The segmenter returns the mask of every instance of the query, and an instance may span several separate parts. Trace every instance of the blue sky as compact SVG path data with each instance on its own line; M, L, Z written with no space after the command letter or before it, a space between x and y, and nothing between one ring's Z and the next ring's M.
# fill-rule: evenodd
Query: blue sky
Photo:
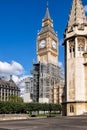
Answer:
M36 60L36 43L37 33L41 28L42 23L42 19L44 18L46 10L46 6L47 0L0 0L0 66L0 71L1 75L4 75L4 73L9 74L19 75L19 76L23 74L25 75L29 75L32 68L33 59ZM69 1L63 0L48 0L49 5L49 9L51 17L53 20L54 28L58 33L58 38L60 43L63 39L63 36L65 28L66 27L69 14L71 8L72 0L67 0ZM64 51L63 46L60 45L59 48L59 60L64 66ZM83 4L84 6L87 5L87 0L83 0ZM7 68L7 69L5 68L6 66ZM10 67L10 71L9 69Z

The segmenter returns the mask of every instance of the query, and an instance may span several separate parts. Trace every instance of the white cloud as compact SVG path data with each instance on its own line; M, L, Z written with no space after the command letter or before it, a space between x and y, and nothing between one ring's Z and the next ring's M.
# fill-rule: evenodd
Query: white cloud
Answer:
M15 61L10 62L12 63L4 62L0 61L0 75L4 76L5 75L20 75L24 73L24 69L22 65L19 63Z
M84 9L87 14L87 5L86 6L85 4Z
M4 80L9 80L10 79L10 75L12 75L12 78L13 80L17 85L20 89L21 90L20 93L21 97L23 97L25 90L25 85L24 81L25 83L24 79L26 79L26 78L31 76L27 75L24 75L24 71L25 73L23 66L19 63L15 61L10 62L12 63L4 62L0 61L0 76L2 79L2 76Z
M12 78L15 83L18 83L20 79L19 78L18 76L14 75L12 75Z

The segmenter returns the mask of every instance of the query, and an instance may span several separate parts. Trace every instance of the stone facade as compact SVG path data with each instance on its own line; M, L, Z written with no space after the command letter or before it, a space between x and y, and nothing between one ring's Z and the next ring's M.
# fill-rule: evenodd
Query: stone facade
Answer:
M32 102L33 98L33 77L27 77L24 79L25 87L24 98L24 102Z
M72 7L68 23L68 25L65 31L64 44L63 44L65 48L65 92L64 92L65 97L62 97L66 99L63 101L63 115L71 116L72 115L80 115L85 113L86 112L87 112L87 76L87 63L86 59L87 49L87 23L86 18L82 4L81 0L73 0Z

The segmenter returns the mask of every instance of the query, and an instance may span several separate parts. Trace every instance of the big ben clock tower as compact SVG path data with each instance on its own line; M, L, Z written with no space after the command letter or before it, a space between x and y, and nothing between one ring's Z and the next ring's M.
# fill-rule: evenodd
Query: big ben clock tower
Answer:
M41 30L38 34L37 39L37 62L33 64L33 70L34 84L34 88L33 101L43 103L60 103L59 98L59 81L58 76L59 72L58 59L58 40L57 35L54 30L53 27L53 22L50 16L48 6L47 4L46 13L44 19L42 21L42 26Z
M47 63L47 62L57 64L58 60L58 40L57 35L54 30L53 27L53 22L50 16L49 12L48 5L47 6L46 13L44 19L42 21L42 28L40 32L38 33L37 40L37 55L38 61L42 62Z

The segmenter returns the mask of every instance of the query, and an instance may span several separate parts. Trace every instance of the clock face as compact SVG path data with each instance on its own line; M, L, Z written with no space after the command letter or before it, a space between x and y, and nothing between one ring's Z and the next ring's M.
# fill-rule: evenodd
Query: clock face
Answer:
M45 40L41 40L39 44L39 48L44 48L46 44L46 41Z
M52 44L52 46L55 50L56 48L56 43L53 39Z

